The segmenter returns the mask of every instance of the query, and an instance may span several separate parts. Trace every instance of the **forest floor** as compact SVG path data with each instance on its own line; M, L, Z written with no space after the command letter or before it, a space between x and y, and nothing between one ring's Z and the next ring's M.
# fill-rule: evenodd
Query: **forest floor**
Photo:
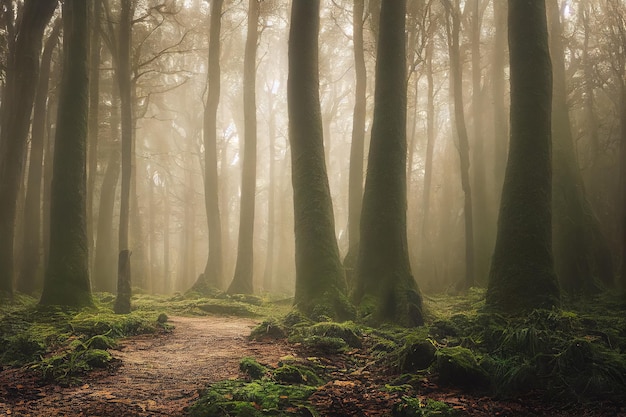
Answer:
M185 408L198 399L198 391L209 383L238 376L238 361L243 357L253 357L264 363L276 363L281 356L292 354L292 350L285 341L264 342L248 341L246 337L257 323L253 320L245 318L206 316L202 317L172 317L167 321L175 327L170 332L153 335L133 336L122 340L116 349L111 351L118 365L106 370L93 372L82 378L79 386L63 387L53 384L43 384L37 375L26 368L10 369L0 372L0 416L101 416L105 417L182 416Z
M253 318L231 316L220 301L194 300L165 302L139 298L135 300L138 312L146 311L146 317L164 310L172 314L165 325L155 332L120 339L116 347L109 350L114 359L107 368L90 371L62 385L42 378L41 368L34 370L33 363L20 367L0 367L0 417L17 416L82 416L99 417L185 416L190 407L200 399L201 391L211 384L227 380L235 386L250 377L239 370L242 358L250 357L266 367L264 380L272 384L278 367L285 363L303 364L319 371L323 382L315 384L306 403L312 405L320 416L329 417L355 416L362 417L387 416L408 417L441 416L486 416L626 417L626 402L576 401L569 404L543 400L534 391L504 400L478 391L458 389L440 382L436 373L423 371L401 375L376 353L375 344L381 345L380 331L364 331L360 336L363 345L338 350L332 353L317 351L306 345L306 338L299 341L282 337L256 341L248 338L252 329L268 315L283 315L288 309L256 312L232 302L229 308L241 315L252 313ZM72 316L69 327L74 332L80 331L79 325L86 329L99 329L100 320L113 320L102 315L102 308L85 316ZM419 401L419 411L392 411L395 405L408 401ZM431 325L429 335L453 321L436 320ZM471 310L458 299L452 304L455 309ZM446 406L447 411L427 410L439 402ZM13 314L8 314L0 322L17 323ZM263 408L254 401L246 399L259 411ZM449 305L437 299L430 305ZM281 395L278 402L289 401L286 396ZM439 339L451 344L453 340L446 334L447 339ZM589 319L581 314L577 322ZM17 313L20 318L28 309ZM49 352L44 355L49 358L55 352ZM393 355L385 353L383 359ZM76 336L69 336L68 343Z

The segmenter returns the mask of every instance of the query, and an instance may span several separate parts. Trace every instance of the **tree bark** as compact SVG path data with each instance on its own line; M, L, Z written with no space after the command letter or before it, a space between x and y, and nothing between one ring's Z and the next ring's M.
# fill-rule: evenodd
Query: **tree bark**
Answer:
M205 205L208 224L209 242L209 247L207 263L203 273L194 285L192 289L203 290L209 287L219 287L222 282L223 264L222 241L222 231L220 218L217 157L217 111L220 95L220 45L221 17L223 0L214 0L211 5L210 34L208 60L208 91L207 100L204 112L204 138L205 176L204 182L205 192Z
M86 223L86 156L87 141L89 84L88 51L88 8L86 2L79 0L66 0L63 6L64 35L63 52L64 63L56 131L51 199L50 258L46 269L43 290L40 303L46 305L87 306L92 304L89 274L89 262Z
M269 90L268 95L269 120L268 124L269 132L269 169L268 192L267 242L267 249L263 281L263 289L267 292L273 290L274 260L276 241L276 224L275 219L276 215L276 204L275 197L278 184L276 177L276 122L274 112L275 111L273 99L274 93Z
M248 23L244 60L244 107L245 129L243 159L242 166L240 219L237 258L234 276L227 292L231 294L238 293L250 294L254 292L253 285L254 247L253 243L254 232L256 182L257 136L256 95L256 60L258 37L259 0L249 0Z
M14 39L9 39L9 52L5 86L0 109L1 126L0 135L0 294L12 296L14 288L14 244L17 201L22 181L30 120L39 75L40 55L44 30L50 20L57 5L57 0L25 0Z
M289 134L292 165L292 181L294 196L296 271L295 305L301 311L314 318L328 316L341 319L353 315L345 294L345 278L339 255L335 231L332 203L325 161L321 109L319 95L318 48L320 0L293 0L292 5L288 48L289 60L288 93Z
M360 246L356 272L356 283L354 299L364 315L377 322L388 322L408 326L414 326L423 324L422 300L416 283L412 276L408 251L406 221L407 188L406 177L407 142L406 133L406 83L407 78L405 28L406 0L383 1L380 16L380 25L376 66L376 80L374 114L366 180L364 190L360 232Z
M495 201L499 203L506 166L508 149L508 126L506 106L505 87L506 44L507 22L507 3L501 0L493 2L495 27L494 40L494 48L492 70L492 80L494 123L494 141L495 145L494 152L495 157L494 170L495 187L494 192L496 197Z
M355 101L353 115L352 135L350 153L348 212L348 238L349 244L348 251L344 259L344 264L349 285L353 280L353 271L355 267L359 249L360 223L362 205L363 187L364 156L367 102L366 98L367 78L364 48L364 22L365 0L355 0L353 8L353 40L355 71Z
M553 264L552 247L551 203L552 199L551 132L552 72L548 43L545 0L509 0L508 24L511 77L511 131L509 155L501 200L496 243L490 273L486 302L489 308L514 314L522 314L537 308L551 308L559 304L560 292Z
M117 314L125 314L130 312L130 305L131 271L129 243L130 199L131 186L133 141L132 126L132 116L131 77L130 54L132 15L132 0L121 0L121 13L119 31L117 65L117 79L119 86L121 118L121 185L120 208L119 244L117 297L115 310ZM125 292L128 287L128 294Z

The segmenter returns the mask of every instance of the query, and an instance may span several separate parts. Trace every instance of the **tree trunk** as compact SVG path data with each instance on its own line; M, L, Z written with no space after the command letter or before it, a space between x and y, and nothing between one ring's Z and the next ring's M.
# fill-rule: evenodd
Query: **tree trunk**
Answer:
M244 59L244 107L245 129L242 174L240 217L237 258L234 276L227 292L231 294L238 293L253 294L253 268L254 264L253 249L256 183L257 133L256 100L256 55L258 39L259 0L249 0L248 25Z
M63 6L64 35L63 50L64 64L56 131L51 199L50 259L46 269L43 289L40 304L47 305L87 306L92 304L89 274L89 263L86 224L86 174L89 83L88 58L88 8L86 2L79 0L66 0Z
M47 104L49 83L51 72L51 63L53 51L57 44L62 23L60 19L55 22L54 27L45 44L41 60L41 68L34 105L32 130L31 135L31 146L24 214L24 225L22 247L22 260L17 287L18 291L27 294L32 294L35 289L41 285L40 269L42 254L41 226L42 208L41 194L43 173L43 161L47 120Z
M560 11L557 0L547 0L548 18L550 26L550 49L553 66L554 85L552 111L553 157L553 241L555 269L563 289L570 294L587 294L600 291L600 286L613 286L613 270L610 250L591 207L586 199L583 181L576 156L567 100L567 93L564 51L560 18Z
M453 89L455 122L458 138L458 148L460 163L461 184L464 195L465 248L465 280L459 286L466 290L474 285L475 262L474 255L473 210L471 185L469 176L470 166L469 144L464 112L463 95L463 69L460 57L460 39L461 13L458 4L448 3L452 24L449 43L450 53L450 61Z
M492 71L493 108L494 114L494 141L495 145L494 152L495 158L494 171L495 187L494 192L496 197L495 201L499 203L506 166L508 149L508 124L506 107L505 84L506 46L507 20L507 3L501 0L493 1L495 26L494 41L494 47Z
M366 97L367 77L365 61L363 32L365 0L355 0L353 10L353 41L355 65L355 101L353 115L352 135L350 153L348 212L348 234L349 246L344 262L348 283L352 284L352 277L358 254L361 210L362 206L363 187L364 154L367 102Z
M559 304L559 288L553 265L552 248L551 199L552 188L551 173L551 127L552 73L548 42L545 0L509 0L509 42L511 77L511 131L509 155L501 200L496 243L490 274L486 302L488 307L500 311L519 314L538 308L551 308Z
M356 286L353 298L365 316L370 315L373 320L409 326L414 326L423 324L422 301L417 285L412 276L408 252L406 222L407 187L406 178L407 141L406 134L406 78L405 22L406 0L383 1L380 16L380 26L376 67L376 81L374 114L366 180L364 190L360 234L360 246L356 272Z
M101 40L100 36L101 16L101 0L94 0L91 5L91 9L92 16L90 28L90 81L89 104L88 135L88 163L87 186L87 216L88 238L90 251L92 254L95 247L95 240L93 234L93 230L96 216L93 210L96 178L97 174L98 150L99 115L100 97L99 91L100 75L100 68Z
M121 114L121 185L120 208L119 243L118 270L118 282L116 306L116 313L125 314L130 312L131 265L130 261L129 238L130 195L131 189L133 139L132 128L132 109L130 56L132 13L132 0L122 0L121 5L117 67L117 76L119 87ZM128 294L125 292L128 287Z
M276 205L275 198L277 185L276 174L276 122L274 112L275 110L273 100L274 93L270 90L268 93L269 123L268 121L269 133L269 169L268 192L267 244L267 249L265 267L263 279L263 289L267 292L273 290L274 263L276 228L275 219Z
M420 246L421 250L420 259L421 270L430 276L433 265L431 259L432 244L430 234L431 229L430 222L430 214L433 162L436 137L435 132L435 97L433 73L433 38L430 36L426 48L426 75L428 87L427 96L427 142L424 172L424 179L422 199L423 205L423 217L421 231L421 239Z
M292 181L294 196L295 245L296 257L296 279L295 306L306 314L315 318L322 316L346 318L352 315L349 303L345 295L345 278L339 255L335 231L333 209L324 156L323 133L319 93L318 48L320 1L316 0L293 0L292 5L288 49L289 55L288 98L289 132L292 166Z
M210 34L208 60L208 90L207 101L204 112L204 134L205 178L204 182L205 192L205 204L207 217L209 238L209 249L207 263L203 273L194 285L194 289L203 290L209 287L219 287L222 282L223 265L222 242L222 235L219 204L219 195L217 167L217 111L220 95L220 45L221 17L223 0L214 0L211 5Z
M57 4L57 0L26 0L21 9L22 13L20 17L14 40L9 40L10 47L5 88L3 92L0 110L1 125L0 136L0 295L4 294L12 296L14 279L14 243L17 201L22 181L30 120L39 74L39 61L44 30L51 18Z
M97 291L115 292L115 266L116 251L114 245L114 240L113 217L117 184L119 180L120 168L120 151L114 148L110 152L110 154L101 188L98 215L96 248L95 252L94 267L94 286ZM113 122L112 117L112 130L116 129L120 126Z

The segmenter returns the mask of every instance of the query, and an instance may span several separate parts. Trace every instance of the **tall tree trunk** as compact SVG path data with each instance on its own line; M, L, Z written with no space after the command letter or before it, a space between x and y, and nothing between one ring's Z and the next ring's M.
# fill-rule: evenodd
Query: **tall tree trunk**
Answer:
M621 236L622 240L621 255L622 260L619 281L622 292L626 294L626 79L622 79L619 84L620 86L619 111L620 129L620 170L621 210L622 232Z
M519 314L538 308L550 308L559 304L560 291L553 265L552 249L551 198L552 189L551 136L552 72L548 41L545 0L509 0L508 22L511 75L511 131L509 155L501 200L496 243L490 274L486 302L488 307L496 310Z
M480 283L484 284L488 278L489 264L495 231L495 224L492 220L494 216L491 207L488 203L486 171L485 145L486 139L483 122L484 111L483 104L481 57L482 6L483 0L473 0L472 9L471 33L472 67L472 103L473 137L472 167L473 181L472 193L473 209L473 220L475 232L475 273Z
M268 93L269 122L268 123L269 133L269 169L268 192L267 244L267 249L265 267L263 279L263 289L267 292L273 290L274 260L276 241L276 221L275 223L276 205L275 197L278 184L276 177L276 122L274 112L275 111L273 98L274 94L271 90Z
M221 220L220 219L218 178L217 167L217 111L220 94L220 45L221 17L223 0L213 0L211 7L210 34L208 60L208 94L204 114L204 140L205 174L204 184L205 190L205 202L209 236L209 247L207 263L203 273L194 285L194 289L202 290L208 287L219 287L222 282L223 265Z
M289 135L292 165L292 181L294 196L295 245L296 255L296 279L295 306L308 315L315 317L323 315L340 318L351 316L351 310L345 294L345 277L341 262L336 238L332 203L324 155L323 134L319 89L318 48L320 1L316 0L293 0L292 5L288 48L289 60L288 94Z
M86 306L92 304L89 274L89 263L86 224L86 174L89 83L88 58L88 6L83 0L66 0L63 6L64 35L63 50L64 64L56 131L51 200L50 258L46 269L43 290L40 303L46 305Z
M120 172L120 153L119 149L113 148L110 153L101 188L99 204L97 228L97 235L94 263L94 286L97 291L115 292L115 275L117 271L114 266L116 259L116 251L114 245L114 239L113 218L116 190ZM112 128L117 134L118 123L113 124L113 117L112 119Z
M363 187L364 154L367 102L366 98L367 78L364 47L364 18L365 0L355 0L353 8L353 40L355 67L355 101L353 113L352 135L350 153L348 211L348 234L349 248L344 260L348 282L352 283L352 272L355 267L358 254L361 211L362 205Z
M458 139L458 148L460 163L461 184L464 195L465 250L465 280L459 286L467 290L474 285L475 262L474 253L473 210L471 185L469 175L470 167L469 142L464 113L463 94L463 66L460 57L460 44L461 12L457 3L448 2L448 11L452 20L452 26L449 41L450 61L453 89L455 122Z
M507 2L500 0L493 1L495 24L493 62L492 85L494 120L494 154L495 158L494 171L495 186L494 193L496 197L495 201L499 203L506 166L508 147L508 124L506 106L505 87L506 44L507 22Z
M22 181L30 120L39 74L39 60L44 29L50 20L57 4L57 0L26 0L23 4L14 40L9 40L10 47L6 77L6 84L3 92L0 110L0 177L0 295L4 294L12 296L14 281L14 243L17 201Z
M24 223L22 247L22 260L17 287L18 291L31 295L36 288L41 285L39 270L42 254L41 226L42 208L41 194L43 173L43 161L47 120L47 104L49 83L51 72L51 63L53 51L57 44L62 23L60 19L55 22L54 27L45 44L41 60L41 68L34 105L32 130L31 135L31 146L24 214Z
M119 314L125 314L130 312L131 266L130 259L131 253L129 247L130 196L131 189L133 140L132 125L133 127L132 117L131 76L130 55L132 16L132 0L122 0L118 43L117 77L119 86L121 119L121 186L120 209L119 245L117 290L117 298L115 304L115 312Z
M99 112L100 98L99 90L100 78L100 65L101 43L100 33L101 19L101 0L94 0L91 6L91 10L92 16L90 28L90 81L89 104L88 137L88 163L87 186L87 225L90 253L94 253L95 243L93 232L95 221L95 214L93 211L95 188L95 184L97 173L98 151Z
M421 247L420 262L423 271L429 275L432 273L431 252L432 248L430 234L430 205L434 151L436 138L435 131L435 97L433 73L433 45L434 41L431 35L426 46L426 75L428 88L427 95L427 142L424 173L424 179L422 199L423 205L423 217L421 231L421 236L420 249Z
M170 275L170 209L169 196L167 186L167 184L164 184L163 189L164 212L163 229L163 271L162 292L168 294L171 290L171 283L172 281Z
M553 66L554 85L552 111L553 161L553 241L555 269L563 289L572 294L586 294L600 291L600 285L612 286L613 272L611 254L593 211L586 198L582 176L577 162L567 100L566 74L558 0L548 0L547 4L550 29L550 49Z
M356 271L356 283L354 299L365 314L371 314L374 320L410 326L423 324L422 300L416 283L412 276L408 251L406 223L407 186L406 179L407 140L406 135L406 82L407 78L405 28L406 0L396 0L382 2L376 67L374 115L363 200L360 234L361 239Z
M242 166L240 219L237 258L234 277L228 289L227 293L253 293L253 268L254 264L253 251L256 184L257 130L256 101L256 57L258 38L259 0L249 0L248 25L244 59L244 108L245 128L243 160Z

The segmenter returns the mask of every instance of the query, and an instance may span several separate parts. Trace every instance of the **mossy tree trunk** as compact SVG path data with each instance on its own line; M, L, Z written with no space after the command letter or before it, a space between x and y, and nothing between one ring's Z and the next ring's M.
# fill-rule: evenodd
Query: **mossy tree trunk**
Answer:
M89 274L89 265L86 217L86 164L88 104L89 89L88 54L89 47L88 24L89 19L87 2L80 0L66 0L63 6L64 37L63 46L63 67L54 151L54 160L51 196L50 249L49 259L45 274L44 285L40 303L46 305L84 306L92 304Z
M253 248L256 184L257 133L256 98L256 58L258 38L259 0L249 0L248 24L244 58L244 107L245 129L242 174L240 220L237 258L234 277L228 289L228 293L253 293L253 269L254 263Z
M119 245L117 292L117 296L115 312L119 314L130 313L130 291L126 292L126 288L131 288L131 274L129 240L130 203L131 191L133 140L133 133L131 85L131 72L130 57L132 18L133 12L131 0L122 0L119 28L117 51L117 63L116 74L119 87L121 119L121 185L120 208Z
M371 314L376 321L389 322L409 326L419 325L423 323L421 295L411 272L408 252L406 222L406 207L407 203L406 176L407 143L406 132L406 79L405 22L406 0L383 1L381 9L376 67L374 115L361 219L359 256L357 262L354 300L365 314Z
M2 95L2 102L0 108L0 176L0 295L4 294L12 296L14 288L14 242L17 204L25 162L25 155L27 148L27 139L40 66L40 54L42 46L43 33L57 5L57 0L26 0L21 9L13 39L8 39L9 51L7 59L6 82Z
M595 214L586 197L585 189L575 150L567 99L566 74L559 5L557 0L548 0L547 4L550 29L550 48L554 79L552 114L553 154L553 229L553 241L555 268L563 290L571 294L584 294L597 293L603 287L613 286L613 268L610 250Z
M326 315L337 318L347 318L350 310L345 294L345 278L336 239L332 203L327 175L324 153L322 120L319 93L318 50L320 0L293 0L292 5L288 49L289 58L288 89L289 136L292 164L292 178L294 205L296 274L295 306L312 317Z
M553 264L552 247L551 197L552 192L551 133L552 72L548 41L545 0L509 0L509 35L511 99L511 133L509 154L502 194L495 251L493 255L486 301L489 308L513 314L525 312L537 308L550 308L559 304L560 292Z
M43 173L43 161L46 131L48 93L51 70L51 64L53 52L58 43L62 23L59 18L55 23L52 31L46 41L41 60L41 67L34 104L32 129L31 130L31 149L30 153L26 195L24 209L24 222L22 248L22 259L17 286L18 291L31 295L35 289L41 286L41 276L40 271L42 247L41 233L42 205L41 196Z
M366 111L367 105L366 95L367 81L364 46L364 22L365 0L355 0L353 8L353 38L355 73L355 101L353 113L352 135L350 153L348 212L348 236L349 246L344 261L349 283L351 283L358 253L363 190L363 179Z
M219 287L222 283L223 263L222 240L222 230L220 216L218 178L217 149L217 112L220 95L220 45L221 19L223 0L214 0L211 4L210 33L208 59L208 92L204 115L203 137L204 143L204 176L205 204L208 226L209 242L208 259L204 270L191 289L202 291L212 287Z

